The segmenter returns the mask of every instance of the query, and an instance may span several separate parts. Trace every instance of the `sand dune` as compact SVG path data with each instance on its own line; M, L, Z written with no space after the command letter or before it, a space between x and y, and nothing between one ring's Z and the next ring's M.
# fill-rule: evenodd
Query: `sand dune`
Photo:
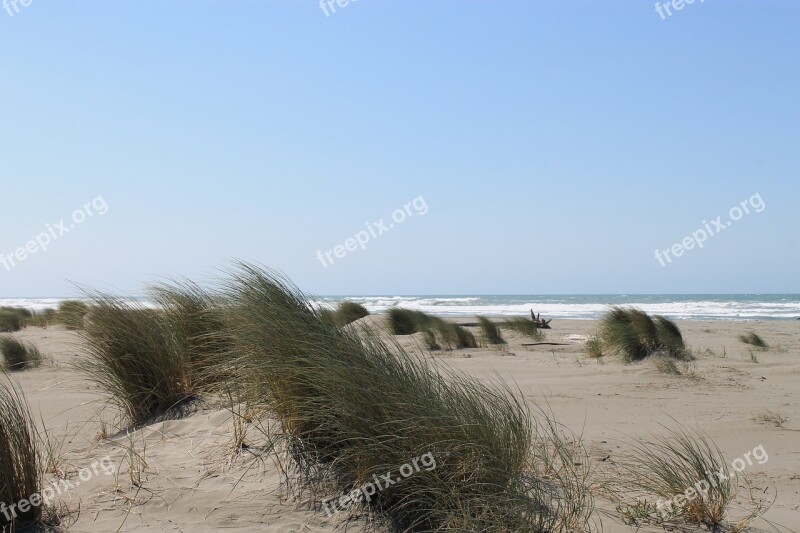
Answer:
M600 468L612 463L631 436L647 435L672 419L705 430L732 460L762 444L770 460L749 466L745 472L757 488L776 490L779 496L765 518L793 529L800 523L800 401L800 322L679 321L688 344L701 355L691 368L691 375L675 376L660 373L651 362L627 365L611 360L599 361L585 357L580 339L588 336L596 325L593 321L565 320L553 322L547 341L569 344L522 346L529 341L512 332L503 332L510 344L502 350L485 348L431 353L437 363L489 381L497 376L517 384L530 402L548 402L561 421L584 436L592 461ZM24 330L14 335L35 342L50 361L38 369L14 373L26 394L35 416L43 421L55 438L64 438L62 475L74 486L60 494L59 501L72 512L66 523L71 531L332 531L341 521L307 505L301 496L288 494L273 456L257 458L250 452L233 453L231 410L210 400L199 405L185 418L156 423L126 434L113 431L114 408L104 405L98 392L68 367L81 349L78 336L59 327ZM605 531L636 531L622 523L610 500L598 499L598 516ZM738 341L737 335L754 329L772 345L771 351L754 353L758 363L751 358L750 347ZM105 456L114 460L115 474L100 473L82 481L79 471ZM756 419L769 410L789 419L782 428ZM402 346L417 349L418 337L397 337ZM361 321L380 329L381 317L371 316ZM360 531L365 523L349 523L347 531ZM763 530L767 525L760 519L752 526ZM128 472L133 461L135 476ZM132 461L129 449L137 450Z

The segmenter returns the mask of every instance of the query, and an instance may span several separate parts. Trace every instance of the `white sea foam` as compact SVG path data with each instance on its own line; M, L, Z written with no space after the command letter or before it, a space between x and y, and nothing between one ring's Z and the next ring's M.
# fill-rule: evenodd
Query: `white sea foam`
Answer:
M611 304L639 307L650 313L681 319L794 319L800 317L800 298L785 302L730 300L707 300L701 299L689 301L669 301L657 302L637 300L636 296L610 298L606 301L580 303L559 298L541 298L526 300L511 296L505 301L500 297L444 297L440 298L426 297L360 297L347 299L361 303L372 313L384 312L393 307L399 307L447 316L473 316L477 315L500 316L528 315L531 310L549 318L568 318L595 319L602 315ZM325 304L334 305L338 299L324 299ZM593 297L570 297L569 299L590 299Z
M535 297L513 296L391 296L328 297L315 300L315 304L333 308L342 298L360 303L373 313L385 312L392 307L400 307L445 316L527 316L531 310L548 318L596 319L608 309L609 304L637 306L650 313L681 319L720 319L741 320L764 319L795 319L800 317L800 296L794 295L781 296L777 295L729 297L687 296L672 298L668 296L589 296L539 296ZM65 298L0 298L0 306L16 306L38 311L48 308L56 308ZM145 300L136 300L145 305L153 305Z

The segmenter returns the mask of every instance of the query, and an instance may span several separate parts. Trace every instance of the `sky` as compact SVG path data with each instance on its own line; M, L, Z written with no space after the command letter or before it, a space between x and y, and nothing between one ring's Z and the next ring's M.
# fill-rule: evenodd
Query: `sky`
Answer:
M653 1L351 0L346 6L301 0L81 1L23 0L0 11L0 297L72 296L77 284L130 295L165 277L188 277L207 284L241 259L281 270L307 292L323 295L670 293L800 293L798 221L800 202L800 4L794 0L700 0L658 12Z

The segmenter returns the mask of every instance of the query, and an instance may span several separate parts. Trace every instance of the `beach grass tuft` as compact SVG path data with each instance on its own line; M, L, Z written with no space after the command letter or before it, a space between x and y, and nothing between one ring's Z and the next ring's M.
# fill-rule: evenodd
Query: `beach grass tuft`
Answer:
M54 319L56 314L56 310L52 308L45 308L44 310L33 312L31 316L24 321L24 327L36 327L47 328Z
M343 327L369 315L369 311L363 306L355 302L348 301L344 301L339 303L338 307L334 310L326 309L321 309L320 313L323 319L330 321L338 326Z
M503 339L501 331L497 324L487 318L482 316L478 316L479 325L484 342L490 344L496 345L501 344L506 344L506 341Z
M599 350L595 346L595 353L615 352L620 354L623 360L628 363L640 361L657 352L665 353L674 358L682 360L688 360L692 358L686 346L679 328L674 322L662 316L651 317L641 309L631 307L627 308L613 306L602 316L596 336L600 344Z
M222 393L236 376L228 370L227 360L234 347L234 341L229 333L227 304L218 296L188 280L181 280L166 284L160 284L149 289L153 299L159 306L158 318L164 325L166 331L171 332L175 340L175 349L180 352L188 367L192 388L204 391Z
M56 314L56 318L66 329L76 331L84 329L86 316L89 312L89 307L85 302L77 300L67 300L60 303Z
M585 349L586 353L589 357L596 358L600 358L604 356L603 349L603 345L601 339L595 335L591 335L585 344Z
M363 306L355 302L345 301L339 304L337 311L339 325L344 326L356 321L369 315L369 311Z
M769 347L767 343L757 334L754 332L749 332L749 333L741 335L738 338L741 342L755 347L766 351Z
M430 317L424 313L397 307L393 307L388 311L387 320L389 327L389 331L394 335L410 335L426 329L430 322Z
M21 330L25 323L32 315L31 311L18 307L0 307L0 332L15 332Z
M620 463L623 473L624 484L644 495L654 495L660 498L657 508L665 521L680 519L703 525L715 530L722 525L730 506L738 491L738 477L720 450L705 433L678 426L674 428L666 428L666 433L660 436L638 439L631 449ZM676 495L686 495L691 490L693 498L684 497L676 498Z
M428 316L428 324L423 331L427 336L432 334L438 343L442 348L447 350L473 348L478 348L476 337L466 328L457 324L447 321L438 317L434 317Z
M435 316L429 315L423 312L398 308L393 308L389 311L387 319L390 332L395 335L408 335L422 332L425 342L429 349L444 349L451 350L455 349L476 348L478 343L475 337L467 328Z
M660 349L665 351L671 356L675 358L682 359L690 358L681 331L675 322L663 316L657 315L652 318L656 326L657 342Z
M5 368L11 371L18 371L37 367L42 363L42 357L40 351L34 344L22 341L16 338L9 336L2 336L0 339L0 354L3 358Z
M537 326L533 321L522 317L514 317L503 321L499 326L510 329L531 339L537 341L543 341L546 337L545 332L539 328Z
M92 298L92 315L81 335L86 347L75 366L91 381L98 385L112 403L120 409L127 422L132 425L142 424L181 405L195 396L198 387L194 377L185 333L163 311L152 309L110 295L94 294Z
M498 383L486 385L459 373L440 374L421 357L368 332L340 328L323 319L302 292L279 274L243 263L234 273L228 288L240 367L253 405L260 403L280 421L281 431L272 437L286 447L303 487L317 500L335 499L390 472L394 475L417 458L428 456L427 466L355 503L353 511L366 512L400 531L547 531L586 530L592 506L581 465L586 465L578 440L553 421L536 424L521 395ZM415 317L401 312L389 319L392 330L410 334L416 328Z
M38 435L26 401L21 391L8 379L0 376L0 503L4 506L0 515L0 531L18 531L42 523L44 511L42 506L26 505L24 511L18 507L11 511L9 507L40 493L42 486L42 471Z

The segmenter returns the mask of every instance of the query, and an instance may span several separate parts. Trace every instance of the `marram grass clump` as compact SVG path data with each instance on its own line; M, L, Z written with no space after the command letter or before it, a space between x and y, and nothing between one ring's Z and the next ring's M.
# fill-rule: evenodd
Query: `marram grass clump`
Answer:
M674 428L663 428L667 431L662 435L638 439L630 449L624 453L618 464L621 469L614 482L623 491L636 494L638 499L656 502L650 509L658 523L687 522L702 525L714 531L721 530L729 518L731 507L741 487L741 480L739 475L707 434L678 426ZM731 531L742 531L755 518L765 511L764 505L751 498L748 504L747 515L733 519ZM762 445L752 451L757 460L766 461L768 457Z
M442 349L452 350L456 349L477 348L477 341L472 333L464 327L436 316L429 315L423 312L397 308L393 308L389 311L387 319L390 332L395 335L408 335L423 332L423 339L430 350Z
M393 307L388 311L387 320L390 332L394 335L410 335L424 330L429 327L432 317L420 311L415 311L397 307Z
M749 333L741 335L738 338L741 342L759 348L766 351L769 347L767 343L757 334L754 332L749 332Z
M435 464L356 502L353 512L368 512L375 520L402 531L587 531L592 507L584 465L588 464L578 440L549 419L537 424L520 394L500 384L486 385L458 373L442 374L415 355L366 332L355 332L323 320L304 294L279 275L243 264L235 273L228 287L238 358L237 364L254 405L261 403L281 423L277 443L285 445L303 487L319 502L340 497L390 471L395 477L403 466L428 453Z
M12 307L0 307L0 332L15 332L21 330L26 320L31 317L31 312L24 308Z
M0 531L17 531L42 523L45 510L42 506L24 505L24 511L17 506L12 509L10 507L41 493L42 483L42 467L37 431L26 401L20 390L7 379L0 375Z
M497 324L487 318L482 316L477 316L483 340L485 343L494 345L505 344L507 342L503 339L501 331Z
M674 322L662 316L651 317L641 309L612 306L608 312L601 318L596 337L599 341L600 346L595 345L591 346L593 354L611 352L620 354L624 361L629 363L642 360L657 352L665 353L672 357L685 360L690 358L679 328Z
M34 327L47 328L55 318L56 314L56 310L52 308L46 308L40 311L33 312L31 316L24 321L25 327Z
M11 371L18 371L33 368L39 366L43 360L40 352L34 344L22 341L16 338L9 336L2 336L0 339L0 353L3 359L5 368Z
M604 356L603 349L603 345L601 339L596 335L591 335L585 344L585 351L588 356L594 358L600 358Z
M507 319L499 325L503 328L510 329L535 341L543 341L546 337L545 333L531 320L521 317L515 317Z
M675 322L657 314L653 319L656 326L657 341L659 349L666 351L668 355L676 358L683 359L687 358L688 354L685 343L680 330Z
M95 295L92 300L93 311L91 320L81 334L87 347L75 366L91 381L95 382L112 403L118 407L129 424L134 425L142 424L194 397L197 391L184 336L167 318L164 312L146 308L113 296Z
M320 315L326 320L341 327L345 326L369 315L369 311L363 306L355 302L347 301L342 301L335 310L325 309L320 309Z
M89 313L89 307L85 302L77 300L67 300L60 303L57 311L55 315L56 319L68 330L80 330L84 329L85 316Z
M229 332L228 317L228 306L221 298L190 281L185 280L155 286L150 289L153 298L160 308L159 319L174 337L176 350L180 353L193 387L199 391L212 392L223 392L236 376L230 371L227 364L235 343Z
M474 348L478 347L477 341L474 335L466 328L457 324L447 321L438 317L431 317L429 324L423 331L427 336L432 335L441 347L448 350L459 349Z
M76 366L107 395L110 401L119 407L129 425L138 425L158 417L181 414L179 409L202 393L224 393L232 383L237 383L239 376L231 362L231 354L235 348L235 341L230 333L228 302L188 280L151 287L150 292L158 307L152 310L132 300L90 292L90 313L81 334L87 348Z

